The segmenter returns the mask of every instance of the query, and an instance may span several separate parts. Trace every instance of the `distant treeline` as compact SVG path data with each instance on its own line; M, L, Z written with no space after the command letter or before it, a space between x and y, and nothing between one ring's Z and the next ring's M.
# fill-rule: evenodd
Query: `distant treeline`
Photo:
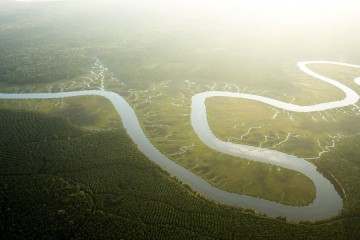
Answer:
M67 48L63 46L55 45L48 45L45 47L40 46L34 47L24 47L20 46L17 48L2 48L0 43L0 82L11 83L32 83L51 82L59 80L70 79L74 78L89 71L88 68L92 60L84 55L83 51L73 48Z

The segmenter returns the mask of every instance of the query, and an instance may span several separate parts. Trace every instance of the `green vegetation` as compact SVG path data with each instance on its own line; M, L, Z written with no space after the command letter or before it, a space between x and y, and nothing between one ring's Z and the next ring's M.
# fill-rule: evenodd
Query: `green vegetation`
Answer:
M100 132L85 131L68 124L65 120L29 112L19 112L0 109L0 130L2 134L0 140L0 206L0 238L5 239L151 239L182 239L186 238L207 239L357 239L360 224L359 215L354 213L351 218L339 218L329 222L307 223L294 224L278 219L272 219L257 215L249 211L223 206L207 201L190 190L144 157L131 142L123 129L119 130ZM354 160L354 166L358 166L358 161ZM350 141L357 146L359 142Z
M263 147L273 149L309 159L317 159L323 154L330 151L340 142L345 138L358 132L360 122L358 121L359 115L359 108L354 106L322 112L310 113L294 113L274 108L264 104L248 100L222 97L209 98L206 103L209 124L216 136L225 141L230 141L235 143ZM360 70L347 67L342 67L326 66L320 64L312 66L313 69L321 74L334 78L345 83L354 89L359 89L353 82L354 78L360 75ZM306 179L300 178L295 179L288 176L286 182L290 179L303 189L305 196L310 197L314 194L311 183L307 183ZM277 177L275 174L270 174L266 182L271 182L278 187L280 186L270 180ZM248 176L260 176L253 169L252 175ZM293 102L298 103L297 98L293 97ZM235 191L225 186L226 190ZM270 170L275 170L276 168L269 167ZM260 167L255 168L259 172ZM229 171L229 175L235 175ZM262 184L257 183L257 187Z
M315 190L310 180L295 172L269 165L250 162L216 152L204 145L195 134L189 122L191 98L194 94L208 90L233 91L256 94L298 104L311 104L340 99L344 96L340 90L307 76L297 68L296 63L300 59L339 59L340 55L346 56L348 62L359 62L359 55L354 51L358 46L358 32L351 30L350 34L335 30L333 24L327 28L317 22L311 21L306 26L307 31L299 31L299 25L286 25L280 16L281 22L274 23L272 14L270 27L262 25L260 20L238 12L232 16L226 12L226 18L214 18L221 9L207 11L179 6L175 8L151 2L142 4L111 6L72 2L31 5L0 0L0 92L55 92L104 88L124 96L136 111L144 131L155 146L173 160L201 176L212 184L228 191L242 193L292 205L304 205L312 201ZM355 106L331 112L291 116L282 111L275 121L270 120L276 111L252 102L246 102L246 108L254 107L245 117L242 113L245 101L230 99L209 99L212 105L208 107L210 124L218 137L240 143L270 147L302 157L317 157L320 151L329 150L332 143L358 131L359 125ZM34 110L54 116L58 116L83 129L115 129L120 127L119 118L105 99L94 97L48 100L0 101L1 108ZM345 81L359 75L354 69L340 69L336 67L314 66L314 70L324 75ZM26 169L31 167L34 156L25 149L22 166ZM253 130L241 140L237 139L251 127L256 127L268 123L272 124ZM74 183L69 180L54 179L56 186ZM19 154L14 145L7 156ZM246 129L232 127L243 122ZM316 228L305 228L315 234ZM221 113L221 123L215 113ZM291 133L286 143L281 143L287 136ZM345 228L351 228L351 224L346 223ZM79 142L77 151L83 147ZM265 135L270 136L265 144ZM30 182L25 179L22 184ZM67 156L65 149L62 154Z
M332 151L328 153L325 153L323 157L318 160L316 160L315 164L326 170L330 174L339 182L342 187L345 194L346 199L344 208L343 215L349 217L360 216L360 156L360 134L356 134L356 135L345 139Z

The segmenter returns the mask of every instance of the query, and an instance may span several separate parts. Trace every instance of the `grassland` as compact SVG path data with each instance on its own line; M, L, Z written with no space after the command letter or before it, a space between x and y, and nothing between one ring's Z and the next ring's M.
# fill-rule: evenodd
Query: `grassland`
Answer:
M360 108L356 105L344 108L312 113L295 113L267 106L267 105L247 100L235 99L218 97L207 100L208 119L210 125L214 132L220 139L227 140L237 143L274 149L301 157L306 158L315 159L325 152L329 151L342 139L352 135L358 133L360 127L359 122ZM359 92L359 87L353 83L353 79L360 75L360 70L334 66L316 65L311 67L321 74L339 80L353 89ZM333 96L331 90L324 89L323 92ZM295 101L299 97L294 98L294 103L305 103L301 101Z

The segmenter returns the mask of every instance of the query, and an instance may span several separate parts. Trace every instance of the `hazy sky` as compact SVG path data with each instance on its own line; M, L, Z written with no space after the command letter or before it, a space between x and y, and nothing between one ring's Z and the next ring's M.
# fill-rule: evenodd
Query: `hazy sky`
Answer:
M275 43L282 46L285 42L296 48L296 42L300 43L307 48L315 47L316 49L337 47L341 49L349 48L353 55L357 55L355 47L360 36L360 0L355 0L69 0L64 3L48 4L51 11L46 11L51 18L57 17L71 23L72 18L75 24L83 18L88 18L97 22L101 28L111 26L115 30L117 26L122 26L132 22L139 25L141 30L157 30L168 33L177 31L179 28L178 34L183 33L180 29L188 29L189 36L194 33L209 33L209 38L239 36L244 39L248 37L248 42L259 41L258 46L265 41L272 45ZM19 2L15 5L30 5L29 1L23 4ZM46 0L33 0L35 2Z
M354 0L277 0L17 0L15 1L28 2L52 2L57 1L80 2L91 4L106 5L110 3L115 5L127 3L132 5L162 7L175 7L181 9L190 9L198 11L214 11L218 12L223 11L230 12L247 10L248 11L257 11L262 13L281 14L300 14L311 11L316 12L320 15L328 14L332 14L335 12L344 11L356 13L360 8L360 1Z

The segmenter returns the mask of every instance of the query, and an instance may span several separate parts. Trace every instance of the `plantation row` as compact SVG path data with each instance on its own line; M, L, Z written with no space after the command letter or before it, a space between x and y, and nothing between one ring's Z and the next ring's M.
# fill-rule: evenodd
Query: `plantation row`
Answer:
M206 200L169 175L142 155L123 130L96 132L84 131L71 126L63 120L29 112L20 112L1 110L0 119L0 130L1 134L0 145L0 239L184 239L299 239L355 239L359 234L360 219L355 217L314 224L306 222L297 224L254 214L253 211L220 205Z

